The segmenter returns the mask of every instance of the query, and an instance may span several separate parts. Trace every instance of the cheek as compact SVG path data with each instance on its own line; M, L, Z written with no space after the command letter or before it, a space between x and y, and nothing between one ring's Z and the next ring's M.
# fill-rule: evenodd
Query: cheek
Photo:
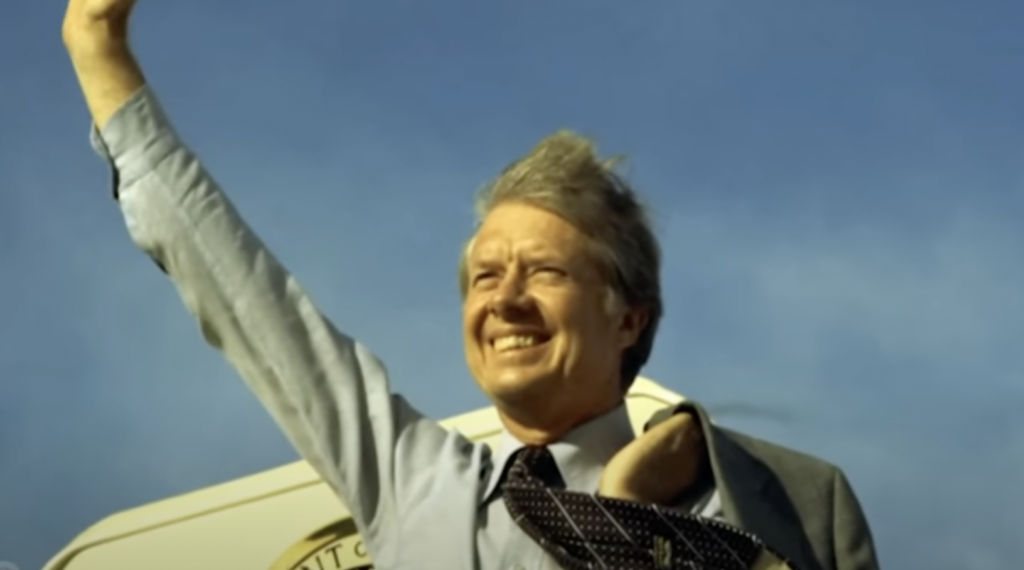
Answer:
M485 307L478 303L471 300L463 303L463 312L462 316L463 322L463 331L465 343L469 345L478 343L479 334L486 316Z
M580 344L573 349L577 352L590 352L607 350L607 345L615 336L615 329L614 322L607 312L602 299L587 299L586 302L580 302L564 305L565 311L560 317L574 339L574 344Z
M478 376L482 362L483 355L478 342L479 334L478 318L472 307L464 304L463 311L463 338L464 356L469 369L474 377Z

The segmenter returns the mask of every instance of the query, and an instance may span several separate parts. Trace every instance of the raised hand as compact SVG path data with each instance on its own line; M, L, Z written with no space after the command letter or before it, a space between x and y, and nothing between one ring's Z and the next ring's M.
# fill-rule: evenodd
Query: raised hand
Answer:
M598 494L609 497L667 506L684 492L692 488L709 467L704 440L699 420L689 413L678 413L665 421L653 426L616 454L605 467L599 486Z
M127 37L127 26L130 15L137 0L70 0L65 15L63 26L63 32L65 43L72 44L81 41L102 39L105 35L107 39L124 41Z
M110 118L146 81L128 46L128 22L136 0L70 0L65 15L62 30L63 39L78 77L89 110L97 127L102 128Z

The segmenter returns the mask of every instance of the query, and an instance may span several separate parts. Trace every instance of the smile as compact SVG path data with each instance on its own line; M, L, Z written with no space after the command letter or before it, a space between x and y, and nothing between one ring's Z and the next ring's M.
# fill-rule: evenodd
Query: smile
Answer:
M541 344L547 341L548 338L534 335L511 335L498 338L492 341L492 345L496 351L500 353L527 348Z

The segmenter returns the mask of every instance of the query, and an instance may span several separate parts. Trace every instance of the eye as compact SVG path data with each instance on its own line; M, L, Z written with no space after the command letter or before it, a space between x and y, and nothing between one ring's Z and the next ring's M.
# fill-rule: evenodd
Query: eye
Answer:
M498 276L497 272L491 271L481 271L473 274L471 281L472 285L475 286L485 285L490 282L493 282Z
M540 266L534 269L533 273L545 276L550 278L555 277L563 277L567 275L566 271L560 267L551 265L544 266Z

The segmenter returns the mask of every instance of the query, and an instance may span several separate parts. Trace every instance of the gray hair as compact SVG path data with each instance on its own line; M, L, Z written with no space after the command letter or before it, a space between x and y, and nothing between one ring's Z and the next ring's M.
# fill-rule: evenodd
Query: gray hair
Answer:
M647 309L648 321L634 345L624 351L620 373L623 391L627 390L649 358L663 309L660 281L661 252L645 209L629 184L613 170L619 159L602 160L598 159L593 141L569 131L560 131L543 140L528 154L508 166L497 179L483 188L476 199L476 212L479 224L498 204L514 201L530 204L560 216L589 237L609 285L608 309L612 310L620 303L632 308L641 307ZM467 258L474 242L471 238L462 252L459 267L459 283L463 298L468 292Z

